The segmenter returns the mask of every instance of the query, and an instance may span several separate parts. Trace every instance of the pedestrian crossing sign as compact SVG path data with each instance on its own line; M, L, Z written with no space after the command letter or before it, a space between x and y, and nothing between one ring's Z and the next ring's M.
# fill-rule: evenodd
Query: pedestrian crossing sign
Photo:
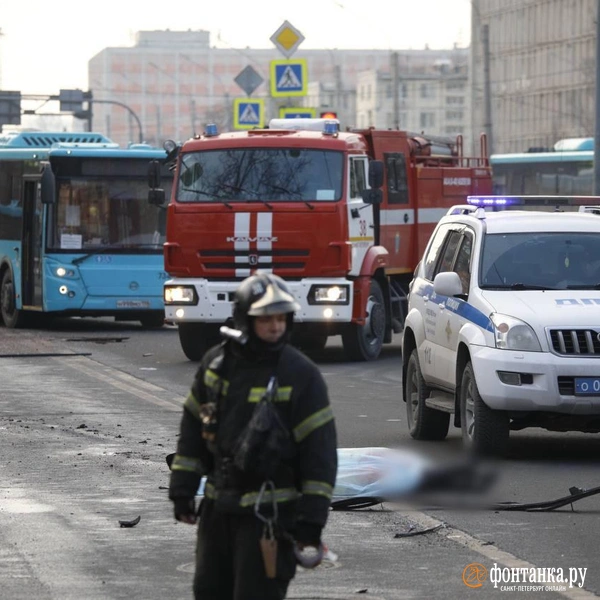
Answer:
M306 59L297 59L293 60L275 60L271 61L270 68L271 94L273 97L294 96L306 96L308 86L307 67L307 63Z
M281 107L279 110L279 118L316 118L316 108L296 107L294 108L290 107Z
M264 128L264 116L265 112L263 99L237 98L234 101L234 129L243 129Z

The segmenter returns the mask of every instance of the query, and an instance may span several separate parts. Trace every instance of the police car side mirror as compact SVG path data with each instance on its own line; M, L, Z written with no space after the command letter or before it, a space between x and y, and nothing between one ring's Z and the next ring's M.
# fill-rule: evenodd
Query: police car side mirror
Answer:
M459 275L455 272L441 272L436 275L433 282L435 294L452 297L463 294L462 284Z

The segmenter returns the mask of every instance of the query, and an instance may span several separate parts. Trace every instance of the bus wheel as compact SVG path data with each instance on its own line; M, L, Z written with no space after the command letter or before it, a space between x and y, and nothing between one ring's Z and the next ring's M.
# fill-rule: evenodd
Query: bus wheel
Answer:
M16 301L15 288L11 272L7 269L3 275L0 287L0 311L3 322L7 328L19 328L24 326L25 322L25 315L23 311L16 308Z
M367 361L376 359L381 352L385 331L385 308L383 292L378 282L373 279L371 283L369 296L366 309L367 313L365 324L361 326L353 323L348 326L342 334L342 340L345 353L349 360L358 361Z
M161 328L164 324L164 320L165 316L163 311L155 311L141 317L140 320L141 325L145 328L152 329Z
M182 349L188 359L194 361L200 361L207 350L221 341L221 337L219 331L221 325L201 323L180 323L178 326L179 337Z

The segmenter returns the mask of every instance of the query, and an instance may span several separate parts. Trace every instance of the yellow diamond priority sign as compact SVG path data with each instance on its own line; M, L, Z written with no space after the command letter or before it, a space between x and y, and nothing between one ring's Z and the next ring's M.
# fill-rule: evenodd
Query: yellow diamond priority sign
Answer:
M305 38L299 30L298 30L286 20L271 37L270 39L277 48L288 58L293 55Z

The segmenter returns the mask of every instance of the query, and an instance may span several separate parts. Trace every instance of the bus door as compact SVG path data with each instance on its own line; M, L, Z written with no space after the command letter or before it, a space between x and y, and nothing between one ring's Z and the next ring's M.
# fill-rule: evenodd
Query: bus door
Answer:
M21 273L22 304L24 308L42 307L42 272L43 264L42 259L43 207L41 200L41 187L39 178L26 178L23 184L23 223L22 242Z

